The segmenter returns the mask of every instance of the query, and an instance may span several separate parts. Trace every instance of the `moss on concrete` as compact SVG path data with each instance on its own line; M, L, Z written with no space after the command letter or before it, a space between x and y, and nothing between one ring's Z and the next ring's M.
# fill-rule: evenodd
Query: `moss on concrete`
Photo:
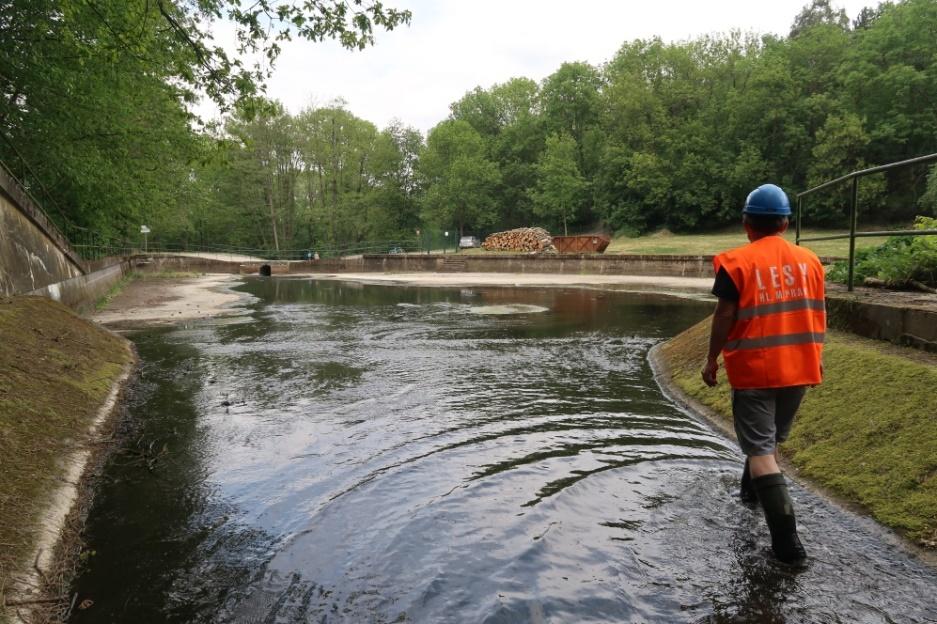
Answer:
M23 561L35 547L37 520L64 473L61 460L86 441L88 428L124 368L132 360L132 354L123 339L77 316L61 304L39 297L0 298L0 546L0 595L12 571L31 563Z
M781 451L804 475L846 499L864 507L877 520L929 548L937 546L937 359L927 354L837 332L830 332L825 350L826 382L808 392L789 439ZM723 418L731 422L730 390L722 369L718 388L708 389L698 374L708 348L709 318L666 343L660 351L676 386Z
M119 294L126 286L136 278L137 273L131 272L122 277L99 299L95 303L95 310L100 311L109 305L113 298Z

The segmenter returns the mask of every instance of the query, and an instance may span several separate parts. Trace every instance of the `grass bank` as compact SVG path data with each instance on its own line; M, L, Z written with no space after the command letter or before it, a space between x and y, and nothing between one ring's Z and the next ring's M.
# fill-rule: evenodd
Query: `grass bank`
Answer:
M675 234L665 230L637 237L620 236L613 238L605 253L713 255L748 242L740 226L719 232L695 234ZM848 240L806 242L802 244L821 256L833 256L846 257L848 253ZM848 230L827 230L805 229L801 234L805 238L846 233ZM873 247L883 242L886 238L861 238L856 241L857 248ZM785 237L793 242L795 234L791 230Z
M124 340L79 317L59 303L40 297L0 298L0 600L4 600L3 589L10 586L11 574L33 565L28 559L36 547L39 521L65 474L65 459L88 442L87 431L116 381L134 356Z
M879 522L895 529L925 547L937 549L937 410L934 397L937 386L937 358L931 355L834 331L829 333L825 351L825 383L809 391L796 420L790 440L782 446L782 452L801 474L868 511ZM721 369L719 386L711 390L703 384L699 372L708 347L709 318L663 345L659 354L669 370L672 382L682 391L731 423L730 389Z

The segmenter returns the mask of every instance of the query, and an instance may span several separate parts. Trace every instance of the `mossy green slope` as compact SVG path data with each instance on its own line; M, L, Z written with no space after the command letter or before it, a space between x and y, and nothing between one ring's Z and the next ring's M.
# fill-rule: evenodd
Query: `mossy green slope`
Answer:
M77 316L61 304L39 297L0 298L0 546L0 590L7 585L7 575L24 564L24 560L35 546L37 519L64 473L61 460L86 441L88 428L124 368L133 357L126 341Z
M782 448L782 453L807 477L845 498L866 508L874 518L928 547L937 547L937 363L937 359L926 354L834 331L829 333L824 356L826 377L823 384L809 391L799 413L789 441ZM661 348L661 354L678 388L731 422L729 386L722 370L718 387L712 390L703 384L699 372L708 346L709 318L671 340Z

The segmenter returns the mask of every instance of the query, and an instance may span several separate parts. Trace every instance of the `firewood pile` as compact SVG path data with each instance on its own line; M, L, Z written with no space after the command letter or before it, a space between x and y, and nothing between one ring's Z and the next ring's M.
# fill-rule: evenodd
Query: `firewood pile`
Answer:
M510 251L544 253L553 254L557 253L551 235L544 228L519 228L489 235L481 245L483 249L491 251Z

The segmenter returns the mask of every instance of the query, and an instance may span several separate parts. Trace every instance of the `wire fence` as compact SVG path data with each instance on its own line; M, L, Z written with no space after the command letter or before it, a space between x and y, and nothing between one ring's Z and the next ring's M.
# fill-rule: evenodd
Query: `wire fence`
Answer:
M88 242L73 243L72 247L84 260L98 260L108 257L140 255L181 254L201 256L206 258L230 261L297 261L332 258L338 258L368 254L408 254L429 252L428 242L417 239L403 240L369 241L333 246L314 246L292 249L271 249L247 246L204 244L191 244L182 242L154 241L138 242L103 240L99 238Z

